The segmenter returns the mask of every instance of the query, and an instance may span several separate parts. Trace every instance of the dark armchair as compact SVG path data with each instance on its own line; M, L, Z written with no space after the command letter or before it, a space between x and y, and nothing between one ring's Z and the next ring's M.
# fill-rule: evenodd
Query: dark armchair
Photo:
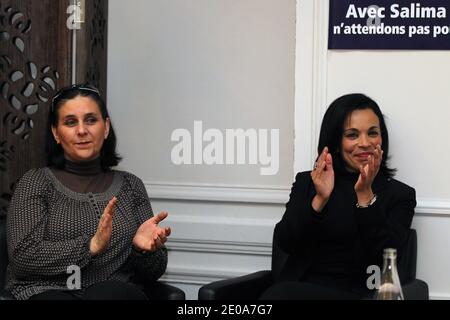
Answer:
M273 242L272 253L272 269L261 271L238 277L214 282L201 287L198 294L199 300L225 300L229 299L238 300L257 300L266 289L275 282L281 271L281 269L286 260L288 255L284 252ZM411 229L408 240L407 247L402 257L398 262L399 273L406 276L402 288L405 299L412 300L429 300L428 286L425 282L416 278L417 240L417 235L415 230Z
M14 300L14 298L9 292L4 289L5 287L6 270L8 263L8 259L6 237L6 223L4 219L0 219L0 300ZM154 301L155 300L185 300L185 293L180 289L176 287L172 286L160 281L158 281L145 286L145 291L147 295L151 297L155 297Z

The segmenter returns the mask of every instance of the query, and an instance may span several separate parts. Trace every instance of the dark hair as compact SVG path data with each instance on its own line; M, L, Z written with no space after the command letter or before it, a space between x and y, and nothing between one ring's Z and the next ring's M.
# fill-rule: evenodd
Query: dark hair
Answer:
M105 120L109 117L105 102L100 95L99 91L95 87L85 84L87 85L74 85L63 88L56 93L52 100L49 116L47 135L47 144L46 148L48 165L63 168L65 161L63 147L57 143L53 136L51 128L57 126L59 115L58 111L66 102L79 96L91 98L99 107L103 120ZM100 152L101 166L105 170L117 165L121 160L120 156L116 153L116 148L117 140L111 121L110 122L110 128L108 136L104 142Z
M370 109L376 114L379 120L381 133L383 156L380 167L380 171L389 177L393 177L396 170L388 167L387 162L389 158L389 143L388 132L383 115L377 103L366 95L357 93L353 93L339 97L329 106L324 116L321 127L318 148L318 155L320 155L326 145L333 159L333 169L337 172L345 172L345 162L342 156L341 149L344 126L344 122L351 113L355 110L359 110Z

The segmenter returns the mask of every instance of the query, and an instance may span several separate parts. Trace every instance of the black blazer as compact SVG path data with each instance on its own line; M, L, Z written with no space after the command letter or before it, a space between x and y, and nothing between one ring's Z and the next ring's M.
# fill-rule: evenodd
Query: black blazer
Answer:
M311 205L312 200L316 193L309 171L297 174L284 215L275 228L275 235L274 240L281 249L290 255L281 271L279 280L301 280L307 271L318 261L323 261L331 258L331 268L333 259L338 260L351 256L352 268L359 270L360 275L366 275L367 266L376 264L382 268L384 248L396 248L400 259L410 229L416 204L415 195L415 190L403 183L379 173L373 182L372 189L377 196L376 202L368 208L356 208L357 199L354 186L358 178L358 174L335 174L335 187L326 206L321 213L315 212ZM404 276L400 274L401 282Z

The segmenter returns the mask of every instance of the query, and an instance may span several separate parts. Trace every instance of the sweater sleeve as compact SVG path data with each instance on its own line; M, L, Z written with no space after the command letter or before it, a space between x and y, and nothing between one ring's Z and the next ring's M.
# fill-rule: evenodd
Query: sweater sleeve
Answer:
M413 217L416 204L415 190L408 186L397 181L391 181L394 185L391 192L379 195L381 196L373 205L366 208L355 209L356 211L357 222L359 226L362 243L366 253L366 263L382 266L383 252L384 248L393 248L397 249L397 255L400 260L402 255L402 251L407 240Z
M148 252L144 254L138 253L133 250L130 257L130 261L136 272L137 276L145 281L154 281L163 275L166 269L168 259L167 250L163 245L163 247L153 252ZM134 200L134 205L138 228L143 222L153 217L153 211L143 182L137 177L133 176L134 180L133 186Z
M320 214L313 209L311 204L316 192L310 176L310 172L303 172L297 174L295 181L292 187L289 200L286 206L285 212L281 220L275 227L275 240L280 248L287 253L292 254L311 249L317 239L318 231L321 227L321 223L326 215L327 209L327 205Z
M49 186L46 180L42 169L34 169L29 171L22 177L17 186L11 201L7 217L7 243L10 266L17 277L26 278L37 276L43 276L66 275L68 266L75 265L83 268L92 260L89 251L90 238L86 235L73 239L58 241L50 241L46 239L46 234L48 211L46 197Z

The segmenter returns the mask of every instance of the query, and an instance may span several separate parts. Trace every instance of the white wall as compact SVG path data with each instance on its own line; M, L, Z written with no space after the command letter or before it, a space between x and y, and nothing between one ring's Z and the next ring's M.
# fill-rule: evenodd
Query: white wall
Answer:
M169 241L169 264L164 279L186 290L189 299L196 299L198 287L211 281L270 267L271 242L273 226L283 214L293 177L294 145L295 0L134 0L130 1L110 0L109 4L108 103L119 141L119 150L124 157L121 168L135 173L145 182L155 211L168 210L170 215L166 222L174 230ZM260 165L188 165L176 166L171 161L171 150L176 143L170 140L173 129L186 128L192 133L195 119L203 121L204 128L231 129L279 129L279 171L276 175L260 176Z
M429 283L431 299L450 299L450 274L444 270L450 269L450 256L444 248L450 244L449 226L450 222L450 172L447 168L447 160L450 156L447 139L450 135L450 127L448 123L450 116L450 91L448 87L448 76L450 72L450 56L448 51L327 51L327 43L328 1L299 0L299 23L297 27L297 78L296 131L308 126L317 133L320 127L321 117L327 106L336 98L346 93L361 92L369 95L377 101L386 117L390 138L391 165L399 169L396 178L416 188L418 204L413 224L418 232L418 259L417 276ZM297 155L311 139L310 147L316 145L317 137L296 140L296 168L309 167L312 159ZM305 112L311 115L309 123L303 121ZM305 100L311 102L304 104L298 103Z
M119 146L125 157L122 166L132 168L143 179L151 182L237 185L288 186L292 180L293 146L294 123L292 117L294 110L295 20L295 0L144 0L122 1L109 1L109 30L108 81L110 106L119 135ZM186 128L193 134L194 120L202 120L204 129L217 128L224 133L226 129L280 129L280 159L279 172L275 175L266 176L260 175L260 165L174 165L171 160L171 150L178 143L171 141L171 133L178 128Z

